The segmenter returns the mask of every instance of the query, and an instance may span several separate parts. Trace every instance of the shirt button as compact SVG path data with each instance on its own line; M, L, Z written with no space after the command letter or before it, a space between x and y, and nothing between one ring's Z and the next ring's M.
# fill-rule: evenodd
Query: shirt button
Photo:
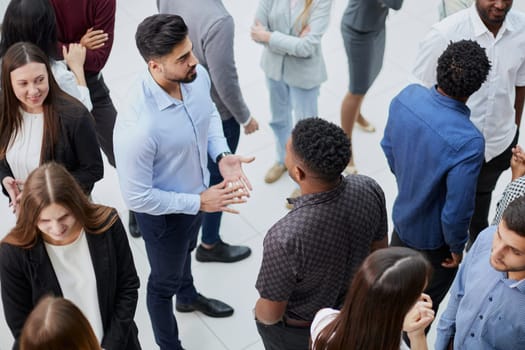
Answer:
M488 299L491 303L493 299L494 298L490 297Z
M481 315L478 317L482 320L483 319L483 315Z
M470 336L473 337L476 335L474 333L470 333Z

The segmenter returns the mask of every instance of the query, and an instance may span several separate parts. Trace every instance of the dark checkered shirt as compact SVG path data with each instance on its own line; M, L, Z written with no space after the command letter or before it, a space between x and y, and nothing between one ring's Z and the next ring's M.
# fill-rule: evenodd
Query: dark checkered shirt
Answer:
M387 235L387 217L383 191L373 179L362 175L351 175L342 180L336 189L326 192L301 196L293 200L294 209L276 223L269 231L264 240L263 262L255 285L261 297L274 301L287 301L286 317L302 320L311 321L318 310L326 307L339 308L342 304L351 278L356 270L369 253L372 241L382 240Z
M491 225L498 225L502 218L503 213L509 204L514 200L519 197L523 196L525 193L525 175L516 179L507 185L500 200L497 204L496 214Z

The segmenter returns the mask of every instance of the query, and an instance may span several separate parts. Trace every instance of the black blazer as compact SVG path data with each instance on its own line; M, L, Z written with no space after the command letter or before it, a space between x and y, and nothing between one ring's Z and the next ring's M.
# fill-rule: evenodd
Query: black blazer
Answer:
M122 223L119 218L114 225L105 233L99 234L86 233L87 240L97 282L99 305L104 331L101 347L108 350L134 350L141 349L138 339L138 330L135 324L134 319L138 296L139 281L126 234ZM43 296L48 295L62 296L61 288L44 245L43 241L40 237L35 246L29 249L25 249L5 243L0 244L0 277L2 293L2 299L6 321L15 339L14 349L18 349L18 341L25 321L34 307Z
M95 123L93 118L87 109L79 103L74 105L69 101L65 101L57 108L60 121L60 134L52 154L49 150L45 150L45 161L54 161L61 164L73 175L84 191L88 194L92 191L95 182L99 180L103 177L103 163L95 129ZM7 176L14 176L6 159L4 158L0 160L0 181ZM7 194L4 187L4 193Z

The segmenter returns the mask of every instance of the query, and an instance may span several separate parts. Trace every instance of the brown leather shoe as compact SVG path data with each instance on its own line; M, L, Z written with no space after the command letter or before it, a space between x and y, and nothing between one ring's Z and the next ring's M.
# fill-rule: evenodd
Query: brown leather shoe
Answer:
M275 163L268 171L265 176L264 181L269 184L272 183L276 182L286 171L287 170L284 164L279 163Z

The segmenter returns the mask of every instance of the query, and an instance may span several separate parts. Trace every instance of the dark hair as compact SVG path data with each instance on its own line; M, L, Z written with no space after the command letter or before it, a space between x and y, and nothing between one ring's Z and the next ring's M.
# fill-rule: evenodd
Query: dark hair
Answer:
M115 223L118 217L113 208L92 203L85 194L78 183L68 171L60 164L53 162L49 162L34 170L29 176L24 184L20 205L19 214L15 226L2 242L25 248L32 248L42 234L38 227L38 221L42 210L52 204L58 204L71 211L74 218L90 233L97 234L104 232Z
M314 341L313 350L366 350L370 349L393 350L399 350L404 317L419 298L430 278L431 267L428 261L419 253L408 248L396 247L391 247L375 251L367 257L355 275L348 292L342 309L338 315L324 328L320 332Z
M477 91L485 81L491 68L491 65L485 51L477 42L470 40L463 40L456 42L451 42L438 59L437 72L437 85L449 96L457 98L467 98Z
M502 218L506 225L508 229L515 232L519 235L525 237L525 196L521 196L513 200L507 207L503 213Z
M175 46L182 42L186 37L188 33L188 29L183 19L179 15L161 14L146 17L138 26L135 38L137 47L140 53L146 62L153 58L158 58L169 54Z
M23 41L32 43L39 47L47 56L57 60L57 36L56 19L53 7L48 0L11 0L6 10L2 24L2 30L0 44L0 57L4 56L11 45Z
M100 350L101 348L90 324L79 308L67 299L49 296L42 298L28 317L23 327L20 339L20 350L61 350L65 349L86 350Z
M292 147L294 152L302 161L306 167L317 175L321 179L328 182L337 180L349 162L351 155L351 146L348 137L340 127L323 119L315 117L316 118L309 118L299 121L292 131Z

